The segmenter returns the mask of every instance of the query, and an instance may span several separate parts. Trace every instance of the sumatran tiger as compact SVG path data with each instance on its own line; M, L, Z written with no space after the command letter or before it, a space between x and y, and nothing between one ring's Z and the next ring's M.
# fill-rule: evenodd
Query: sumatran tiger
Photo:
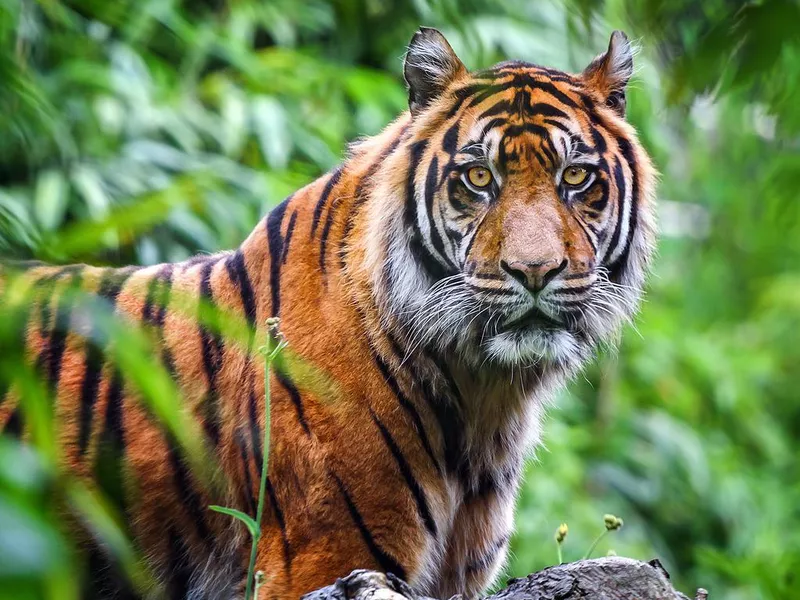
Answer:
M633 70L632 47L624 33L614 32L607 50L577 75L514 60L470 73L438 30L423 27L411 39L404 65L410 108L380 134L355 144L342 164L277 205L235 251L142 268L31 266L24 275L48 290L25 327L27 357L53 390L59 441L68 468L116 494L133 538L170 598L241 598L245 583L250 541L239 523L206 510L215 500L252 514L258 494L265 418L263 363L207 325L173 307L182 293L242 316L261 340L268 317L279 317L288 354L307 367L291 369L291 359L271 375L271 437L263 525L256 567L265 574L262 598L296 598L360 567L391 572L428 596L477 595L489 586L502 570L513 528L514 502L526 453L539 442L544 411L554 392L582 367L600 344L612 342L637 308L654 245L654 168L626 117L626 86ZM129 324L140 323L156 332L163 360L181 391L181 403L198 426L225 477L221 498L202 486L155 418L142 407L140 392L91 335L92 326L63 293L80 287ZM18 387L10 387L0 405L0 428L10 435L27 436ZM100 570L95 570L95 595L111 594ZM98 478L107 457L114 459L116 477Z

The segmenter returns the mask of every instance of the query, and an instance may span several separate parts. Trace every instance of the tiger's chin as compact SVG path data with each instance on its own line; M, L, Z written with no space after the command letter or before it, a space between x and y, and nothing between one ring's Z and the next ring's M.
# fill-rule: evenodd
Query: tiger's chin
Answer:
M506 367L529 366L544 363L549 363L570 368L578 368L591 354L591 347L574 332L564 329L542 328L526 328L526 329L501 332L484 341L483 348L489 360Z

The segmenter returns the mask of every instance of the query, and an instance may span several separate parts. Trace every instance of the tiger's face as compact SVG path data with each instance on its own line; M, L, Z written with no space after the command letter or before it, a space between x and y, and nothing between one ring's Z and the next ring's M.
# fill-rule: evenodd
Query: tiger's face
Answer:
M416 340L454 350L476 362L489 361L512 366L545 360L568 366L584 361L598 342L610 340L636 309L653 244L652 214L653 169L632 128L625 122L625 86L632 72L632 54L626 37L618 31L612 37L608 51L577 76L518 62L508 62L480 72L468 73L439 32L424 28L412 41L404 68L410 92L411 121L406 153L405 207L401 235L389 243L388 266L398 282L390 293Z

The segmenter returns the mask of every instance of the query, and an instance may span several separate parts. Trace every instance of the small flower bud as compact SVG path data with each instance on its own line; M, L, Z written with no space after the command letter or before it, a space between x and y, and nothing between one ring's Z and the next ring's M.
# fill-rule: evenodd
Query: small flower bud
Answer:
M620 529L623 525L623 521L622 519L611 514L604 515L604 520L605 526L608 531L612 531Z
M562 523L558 528L556 532L555 537L557 543L562 543L566 537L568 533L568 527L566 523Z

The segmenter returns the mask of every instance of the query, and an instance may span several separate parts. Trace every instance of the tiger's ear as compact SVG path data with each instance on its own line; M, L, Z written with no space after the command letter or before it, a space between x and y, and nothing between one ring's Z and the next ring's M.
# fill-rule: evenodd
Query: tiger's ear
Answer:
M607 51L593 60L591 64L584 70L583 77L589 85L599 92L605 98L605 104L623 117L625 116L626 102L625 90L628 82L633 73L633 49L625 33L617 30L612 33Z
M404 75L409 91L409 106L411 113L415 115L439 96L449 84L459 76L466 74L466 69L445 38L437 29L422 27L412 37L404 62Z

